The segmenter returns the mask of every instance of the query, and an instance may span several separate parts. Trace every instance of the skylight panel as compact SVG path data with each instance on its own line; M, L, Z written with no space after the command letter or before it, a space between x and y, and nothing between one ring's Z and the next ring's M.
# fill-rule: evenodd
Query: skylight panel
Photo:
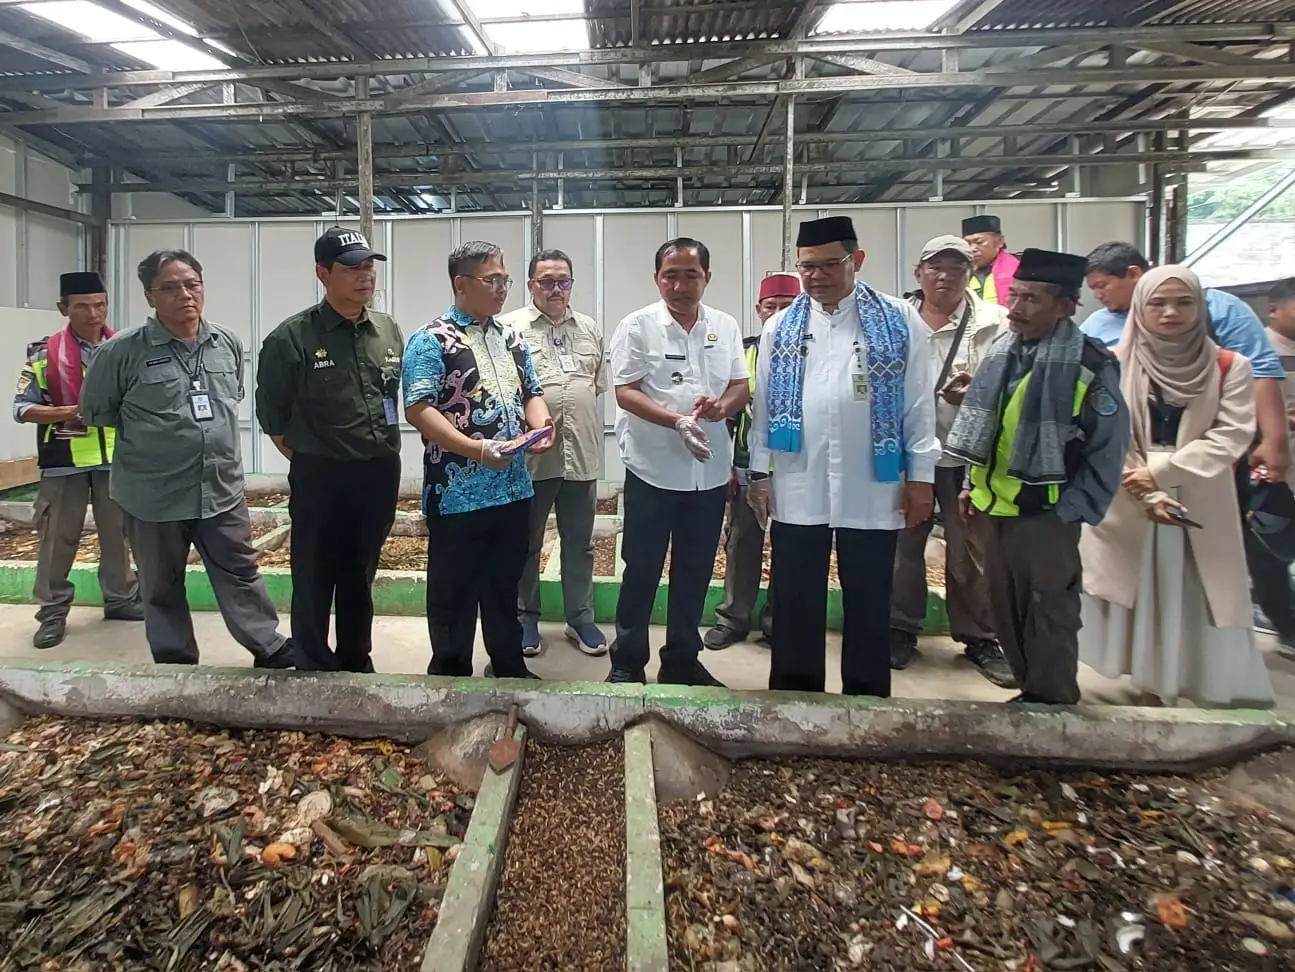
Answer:
M929 29L955 5L959 0L863 0L863 2L837 2L830 5L813 33L817 34L917 31Z
M160 70L178 71L217 70L227 67L225 63L208 53L194 48L179 41L168 39L112 44L114 49L152 65Z
M497 18L534 17L560 17L564 19L539 19L529 22L499 23L483 22L483 29L489 40L506 53L533 53L584 50L589 48L587 24L584 18L584 0L460 0L481 22Z
M18 9L92 41L109 43L112 48L162 70L181 71L222 69L228 65L209 53L177 40L165 38L154 29L109 10L90 0L53 0L53 2L19 4ZM194 26L168 13L146 0L122 0L129 6L154 19L190 36L199 36Z

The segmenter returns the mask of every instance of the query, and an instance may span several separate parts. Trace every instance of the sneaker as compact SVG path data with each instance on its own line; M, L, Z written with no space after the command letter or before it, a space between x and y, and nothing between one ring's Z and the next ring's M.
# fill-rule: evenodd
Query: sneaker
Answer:
M521 620L522 634L522 655L528 658L535 657L541 654L542 648L542 642L538 627L538 621L533 618L526 618Z
M694 659L691 663L676 667L663 666L658 675L657 684L700 686L724 688L724 684L717 679L704 667L700 661Z
M594 657L599 657L605 655L608 649L607 640L599 628L591 622L587 622L577 625L566 625L564 632L565 637L585 654Z
M38 649L49 649L58 645L64 640L66 633L66 620L62 618L53 618L40 623L37 631L33 637L33 646Z
M490 679L499 678L513 678L527 680L541 680L539 675L524 667L521 673L505 676L497 676L494 671L492 664L488 663L483 672L483 677Z
M891 628L890 635L890 668L895 671L902 671L910 667L920 654L917 645L917 636L912 633Z
M605 681L614 684L646 684L646 675L643 669L632 670L621 668L613 667Z
M991 640L979 640L966 643L963 654L987 680L999 687L1013 690L1019 686L998 642Z
M745 640L746 633L739 632L735 629L725 624L718 624L705 633L703 643L706 648L712 650L723 650Z
M117 621L140 622L145 620L145 611L141 602L137 600L128 602L105 609L104 614L104 619L110 621Z

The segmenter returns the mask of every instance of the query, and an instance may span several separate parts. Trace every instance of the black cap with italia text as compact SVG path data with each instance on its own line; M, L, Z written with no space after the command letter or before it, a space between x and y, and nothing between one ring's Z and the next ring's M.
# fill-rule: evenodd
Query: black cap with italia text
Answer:
M316 264L330 264L336 262L348 266L355 266L369 259L386 261L388 257L374 251L367 240L360 232L339 226L334 226L328 230L316 241L314 251Z

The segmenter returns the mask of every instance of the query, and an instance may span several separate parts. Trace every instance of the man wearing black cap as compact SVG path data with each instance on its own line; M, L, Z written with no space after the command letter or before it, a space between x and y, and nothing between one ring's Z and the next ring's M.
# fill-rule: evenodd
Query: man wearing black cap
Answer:
M962 223L962 236L972 250L973 264L973 274L970 285L973 292L984 301L1006 306L1011 282L1019 265L1019 259L1007 251L1000 217L986 214L964 219Z
M293 641L304 665L372 673L372 589L380 551L394 521L400 478L399 382L403 348L402 334L391 317L367 308L376 287L375 261L386 261L359 232L334 226L315 242L316 275L326 291L324 301L285 320L266 338L260 353L256 390L257 420L289 462ZM328 647L329 617L336 605L336 656Z
M986 541L986 567L995 629L1022 692L1012 701L1057 704L1077 704L1080 696L1077 680L1081 569L1079 543L1082 524L1099 524L1118 489L1131 432L1127 409L1120 393L1117 359L1098 342L1083 335L1073 320L1086 269L1085 257L1027 248L1008 292L1009 333L998 339L976 373L945 444L946 453L970 466L968 489L961 496L964 515L974 518Z
M836 217L801 223L796 264L806 291L765 326L758 358L750 449L748 501L762 525L772 519L770 598L777 621L772 638L770 689L821 692L825 688L826 625L825 594L834 539L845 613L841 665L843 693L887 697L891 688L889 629L894 560L899 532L928 520L933 510L933 485L940 446L936 436L935 396L923 321L911 304L877 292L855 278L865 259L850 218Z
M98 576L108 620L142 621L145 614L139 601L137 577L131 568L121 508L109 497L109 469L113 454L114 432L112 428L88 428L80 423L79 400L84 372L99 345L114 333L106 325L108 302L106 288L97 272L61 274L59 310L68 320L67 328L29 346L28 357L17 383L13 409L15 421L37 424L37 455L42 477L33 509L40 539L34 597L40 606L36 616L39 626L32 642L37 649L56 647L65 638L67 614L74 600L74 588L68 577L83 532L87 502L92 502L100 549Z

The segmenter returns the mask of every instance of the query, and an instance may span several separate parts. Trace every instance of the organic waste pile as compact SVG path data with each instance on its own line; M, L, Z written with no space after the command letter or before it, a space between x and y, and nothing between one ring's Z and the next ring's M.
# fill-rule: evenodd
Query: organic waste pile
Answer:
M405 747L384 741L359 742L302 733L212 731L181 722L128 723L39 718L26 723L0 743L0 971L85 972L112 969L344 972L416 969L435 922L449 869L474 803Z
M478 969L482 972L620 972L625 969L625 837L623 751L620 737L603 743L575 749L528 743L495 906Z
M806 972L958 970L964 972L1055 972L1084 969L1112 972L1285 972L1295 969L1295 836L1269 818L1218 800L1202 787L1209 780L1121 775L1026 773L1002 776L982 765L885 765L827 761L765 762L739 763L720 797L661 807L671 969L704 972Z

